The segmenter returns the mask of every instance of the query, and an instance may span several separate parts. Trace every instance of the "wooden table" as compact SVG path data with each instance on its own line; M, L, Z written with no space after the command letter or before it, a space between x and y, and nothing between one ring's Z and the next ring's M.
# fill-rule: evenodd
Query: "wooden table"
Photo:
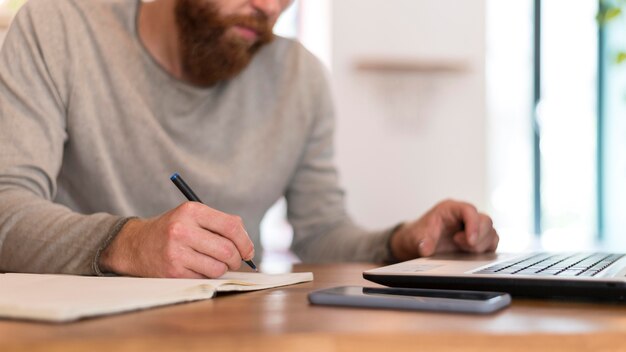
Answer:
M93 319L62 325L0 320L0 351L163 351L168 350L201 351L427 351L626 351L626 305L565 302L514 299L512 307L491 316L322 307L309 305L306 296L312 290L341 285L375 285L362 279L361 272L375 266L367 264L340 264L336 265L296 265L293 271L313 271L316 278L313 282L275 289L254 292L222 295L210 300Z

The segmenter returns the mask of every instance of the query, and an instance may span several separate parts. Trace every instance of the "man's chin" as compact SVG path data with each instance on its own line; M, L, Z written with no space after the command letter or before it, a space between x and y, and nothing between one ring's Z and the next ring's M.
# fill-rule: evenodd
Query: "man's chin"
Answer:
M192 83L199 86L210 87L222 82L230 80L242 73L249 65L253 58L252 54L246 54L236 58L232 57L228 58L224 57L205 60L195 60L192 62L188 62L187 66L185 70L187 79Z
M248 67L261 47L270 42L274 38L259 40L250 40L251 38L241 36L233 27L224 32L219 40L213 43L207 43L201 47L196 47L192 51L190 46L184 46L183 59L187 78L193 83L200 86L210 87L220 82L229 80L240 74Z

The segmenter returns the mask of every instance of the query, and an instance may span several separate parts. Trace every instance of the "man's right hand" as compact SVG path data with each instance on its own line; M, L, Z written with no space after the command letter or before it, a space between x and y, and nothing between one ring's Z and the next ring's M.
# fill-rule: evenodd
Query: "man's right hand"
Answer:
M240 267L242 259L248 260L254 257L254 246L247 233L240 217L223 213L198 202L187 202L153 219L133 219L127 222L115 238L100 256L99 265L103 272L112 272L123 275L142 277L191 278L216 278L221 276L228 270L236 270Z

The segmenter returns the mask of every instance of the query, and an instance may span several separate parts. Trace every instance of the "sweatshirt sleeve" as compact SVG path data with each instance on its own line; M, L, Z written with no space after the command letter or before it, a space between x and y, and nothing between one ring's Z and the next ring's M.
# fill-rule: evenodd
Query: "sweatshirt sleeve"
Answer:
M52 13L45 7L52 7L54 2L33 1L26 4L19 13L8 32L0 52L0 271L79 274L86 275L99 273L96 265L99 253L127 220L121 217L102 213L83 215L53 202L56 191L56 181L63 158L63 149L68 140L65 123L65 112L71 89L70 68L64 57L69 45L63 34L62 14Z
M364 229L353 222L346 212L343 191L339 185L338 174L333 161L334 110L325 72L316 61L317 72L310 74L310 82L314 82L313 92L315 112L307 143L299 165L291 181L286 194L288 209L288 218L294 229L293 251L305 262L336 262L341 261L386 262L394 261L388 243L394 227L378 231L371 231Z

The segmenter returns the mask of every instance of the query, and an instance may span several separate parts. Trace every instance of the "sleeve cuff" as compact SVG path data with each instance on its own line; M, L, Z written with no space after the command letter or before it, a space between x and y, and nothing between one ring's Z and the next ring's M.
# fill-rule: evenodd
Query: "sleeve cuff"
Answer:
M117 221L110 230L104 240L101 244L97 250L94 258L92 262L92 270L94 275L101 276L109 276L113 273L105 273L100 270L99 264L99 260L102 253L109 245L117 235L125 224L130 220L137 217L125 217Z
M404 222L398 224L384 234L385 244L385 252L382 260L384 263L391 264L396 263L400 261L394 256L391 247L391 240L396 231L404 225Z

